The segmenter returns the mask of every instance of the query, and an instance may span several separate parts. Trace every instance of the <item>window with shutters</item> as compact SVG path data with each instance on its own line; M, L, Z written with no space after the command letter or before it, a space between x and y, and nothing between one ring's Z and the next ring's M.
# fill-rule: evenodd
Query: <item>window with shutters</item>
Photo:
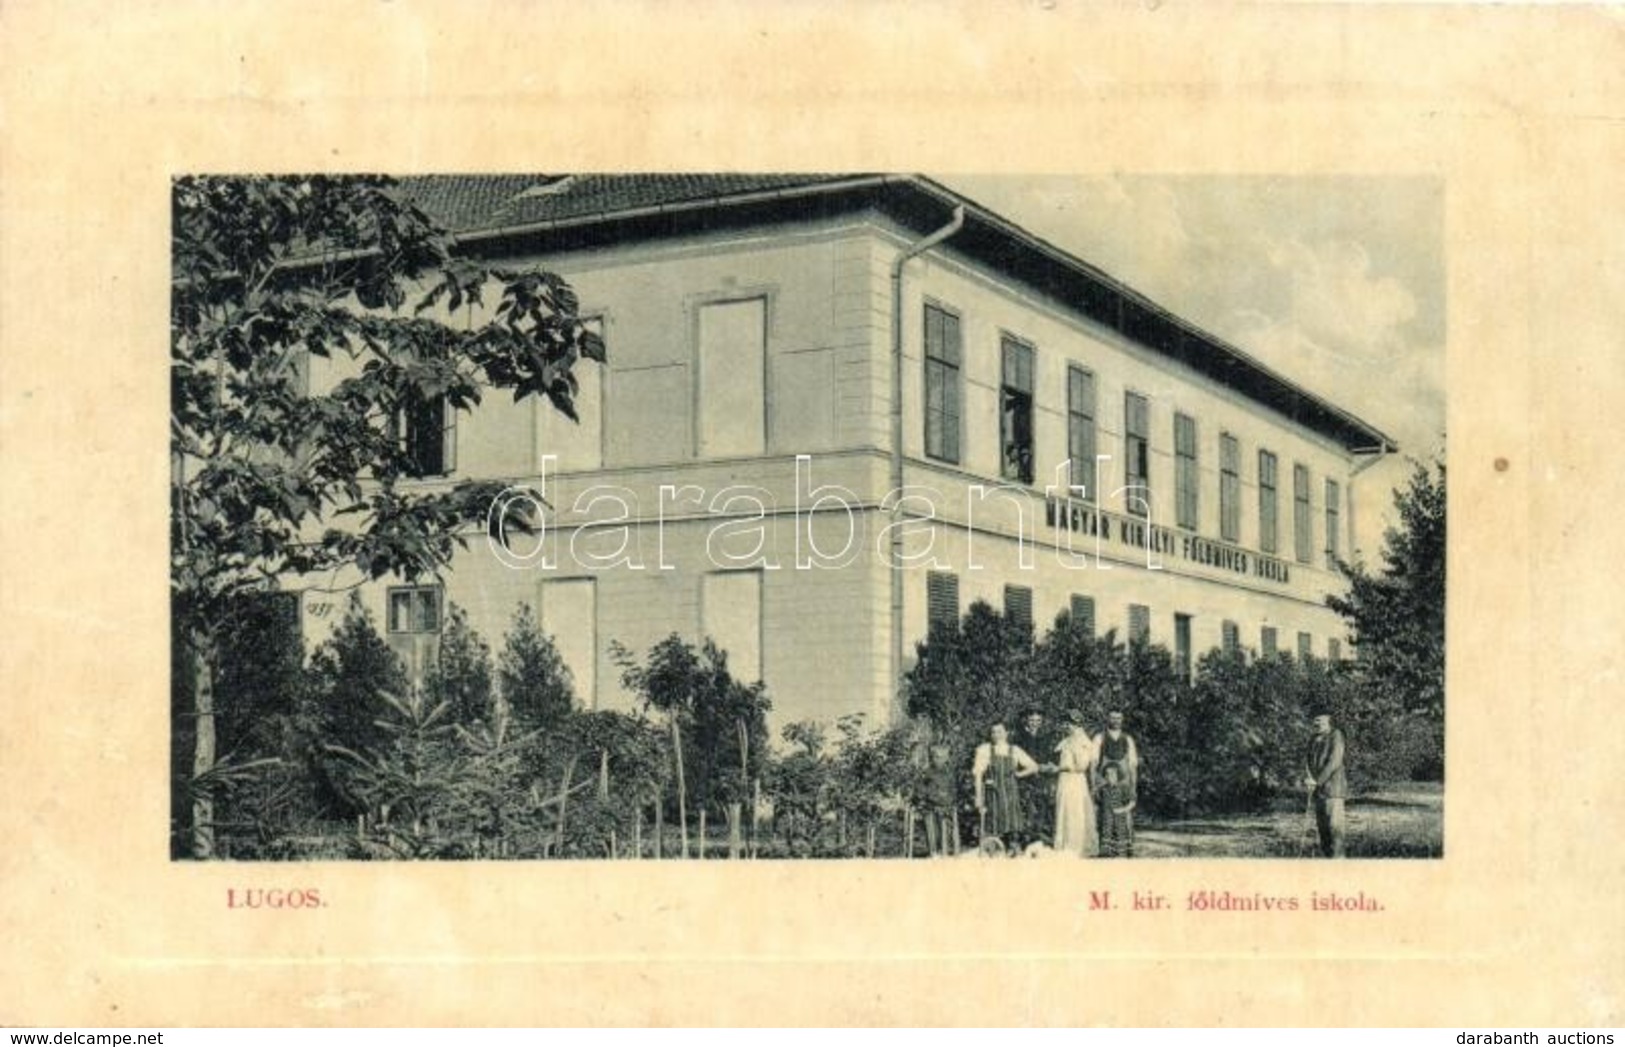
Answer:
M1068 454L1070 465L1070 484L1074 489L1071 494L1091 502L1096 500L1097 475L1096 388L1094 374L1080 367L1071 364L1068 369Z
M1002 372L1001 395L1001 474L1002 478L1031 484L1034 477L1034 348L1006 334L1001 341Z
M1174 656L1176 669L1187 682L1191 678L1192 668L1192 619L1190 615L1176 613L1174 617L1174 629L1175 647Z
M1005 617L1022 628L1031 633L1033 626L1032 599L1032 591L1029 587L1005 585L1004 592Z
M1278 533L1277 458L1272 452L1260 449L1258 458L1259 476L1259 547L1261 551L1272 554L1278 552Z
M951 631L957 627L959 620L959 587L957 575L946 572L928 572L927 577L927 595L928 629L931 635L945 629Z
M1303 563L1309 563L1312 557L1312 521L1310 503L1310 475L1307 466L1295 463L1293 473L1294 520L1294 542L1296 559Z
M1125 395L1125 507L1128 512L1140 516L1148 516L1151 496L1149 480L1149 410L1147 398L1139 394L1130 392Z
M1341 489L1337 481L1328 478L1325 482L1325 526L1326 534L1325 541L1327 566L1334 569L1340 554L1340 515Z
M1299 632L1297 635L1297 655L1300 660L1307 660L1313 655L1312 644L1312 635L1307 632Z
M956 464L960 461L961 393L962 344L959 317L935 304L925 306L925 450L929 457Z
M1261 646L1262 654L1267 657L1275 655L1278 650L1277 629L1266 625L1261 632Z
M1239 653L1240 649L1239 627L1236 622L1227 620L1222 622L1222 646L1225 654L1232 655Z
M1092 638L1095 634L1095 600L1091 597L1075 593L1071 598L1071 616L1074 627L1079 629Z
M1220 437L1220 462L1221 472L1220 495L1220 516L1221 538L1229 542L1240 542L1241 487L1239 470L1240 453L1238 440L1232 434L1224 433Z
M1150 643L1150 610L1148 606L1137 604L1130 604L1128 614L1129 636L1130 642L1137 643Z
M422 634L439 633L441 626L441 613L442 591L440 586L405 586L390 588L388 592L388 631L393 634Z
M450 407L444 396L424 397L412 394L396 422L408 474L413 477L426 478L449 474L456 469L456 410Z
M1179 527L1195 531L1198 527L1199 493L1199 481L1196 424L1191 416L1176 413L1174 420L1174 436L1176 467L1176 521Z

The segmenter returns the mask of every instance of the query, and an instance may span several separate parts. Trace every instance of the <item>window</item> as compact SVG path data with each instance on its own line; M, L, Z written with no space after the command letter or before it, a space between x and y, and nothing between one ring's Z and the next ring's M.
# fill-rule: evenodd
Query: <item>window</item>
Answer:
M442 592L440 586L391 587L388 593L389 606L388 621L388 632L396 634L431 634L440 632Z
M959 317L937 306L926 304L925 311L925 448L929 457L956 464L960 461L960 433L962 344Z
M1149 413L1148 402L1144 396L1130 392L1125 397L1125 504L1128 512L1142 517L1148 514L1150 501L1149 468Z
M699 455L712 457L762 454L765 444L766 298L749 299L705 304L698 309Z
M444 396L424 397L411 395L401 413L400 432L409 475L416 477L431 477L444 475L456 470L456 411L450 409Z
M1076 594L1071 597L1071 616L1074 627L1081 630L1091 637L1095 636L1095 602L1092 597Z
M1089 501L1095 501L1097 480L1096 469L1097 446L1095 417L1096 411L1096 388L1093 374L1072 364L1068 369L1068 455L1070 463L1070 485L1083 490L1071 492Z
M1147 605L1131 604L1129 608L1128 622L1129 626L1129 638L1131 643L1148 643L1150 639L1150 610Z
M1311 561L1312 535L1311 531L1312 521L1310 511L1310 477L1308 467L1295 463L1293 473L1294 519L1294 533L1295 555L1298 562L1307 563Z
M1005 617L1028 632L1032 631L1033 625L1032 602L1032 591L1029 587L1006 585L1004 589Z
M1034 476L1033 426L1034 352L1033 347L1006 335L1001 342L1002 368L1001 403L1001 474L1003 478L1031 484Z
M1174 437L1176 461L1176 522L1182 528L1194 530L1198 528L1198 503L1199 483L1197 451L1196 422L1191 416L1176 413L1174 420Z
M1297 655L1300 660L1308 660L1312 655L1312 635L1307 632L1299 632L1297 635Z
M1332 661L1340 661L1342 656L1341 643L1339 639L1335 638L1328 638L1328 658Z
M1334 480L1328 478L1325 482L1325 522L1326 534L1325 541L1327 566L1334 569L1340 554L1340 508L1341 494L1340 485Z
M1176 613L1174 617L1175 647L1174 655L1176 669L1186 681L1190 680L1192 669L1192 645L1191 628L1192 620L1190 615Z
M946 572L928 572L927 577L927 598L928 632L933 635L942 630L952 631L957 627L959 619L959 587L957 575Z
M1220 515L1221 539L1230 542L1240 542L1240 499L1241 493L1239 469L1240 453L1238 440L1227 432L1220 436L1220 458L1221 474L1220 497Z
M756 570L740 570L706 574L702 584L702 622L704 633L727 653L730 672L735 680L750 683L762 679L762 573Z
M591 578L575 578L543 581L540 587L540 626L552 639L560 658L569 670L576 700L588 709L597 707L597 635L596 580Z
M1272 554L1278 552L1277 505L1277 458L1272 452L1260 449L1258 458L1259 476L1259 547L1261 551Z
M1262 653L1266 658L1275 655L1278 650L1277 631L1275 627L1264 626L1261 633L1261 647Z
M1225 655L1236 655L1240 650L1239 628L1236 622L1227 620L1222 623L1222 647Z

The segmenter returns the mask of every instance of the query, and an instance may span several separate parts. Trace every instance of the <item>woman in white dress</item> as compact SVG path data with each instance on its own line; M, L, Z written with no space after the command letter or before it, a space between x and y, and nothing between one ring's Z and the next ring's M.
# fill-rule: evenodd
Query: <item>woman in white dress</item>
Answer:
M1080 722L1073 721L1066 736L1056 749L1057 761L1055 848L1057 853L1077 857L1094 857L1097 852L1097 828L1091 787L1093 770L1098 754L1097 740L1092 738Z

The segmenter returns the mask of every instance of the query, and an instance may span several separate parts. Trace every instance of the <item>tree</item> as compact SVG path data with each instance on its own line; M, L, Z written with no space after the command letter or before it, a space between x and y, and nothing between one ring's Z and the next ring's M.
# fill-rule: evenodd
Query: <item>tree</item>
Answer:
M351 567L370 578L423 576L446 566L471 524L483 520L500 483L425 487L401 484L426 473L419 443L402 432L402 422L430 406L441 412L470 410L490 387L511 391L516 399L541 395L572 419L578 360L604 361L603 342L581 323L575 293L553 273L490 269L456 253L455 242L389 178L187 176L173 183L171 312L172 620L191 681L193 708L179 715L194 740L192 766L174 788L194 793L186 831L194 858L213 854L213 802L195 783L217 775L215 685L221 664L219 647L236 596L285 587L289 579ZM328 391L306 388L311 358L348 358L355 372ZM472 310L492 295L497 301L491 320L475 323ZM467 306L469 322L447 322Z
M524 730L546 729L559 723L570 713L574 703L572 676L551 638L542 631L530 606L522 603L517 611L510 631L506 634L498 668L501 696L511 715Z
M1446 511L1445 467L1436 461L1431 467L1416 463L1407 486L1394 492L1398 523L1385 532L1379 573L1371 574L1363 564L1338 564L1350 585L1346 596L1329 596L1326 604L1346 619L1358 658L1356 673L1367 685L1384 690L1404 713L1423 715L1442 723L1444 711Z
M424 683L434 701L448 703L453 721L465 727L478 723L493 724L497 718L492 685L491 653L489 646L479 634L468 625L466 612L454 603L448 605L446 620L439 644L439 651Z
M687 854L687 815L691 795L702 810L722 809L730 817L750 794L750 784L760 773L768 751L766 716L772 705L760 680L749 685L735 680L728 669L726 653L708 638L698 649L673 633L652 647L641 665L632 652L618 644L612 645L626 688L641 697L645 708L665 713L671 733L678 791L679 821Z

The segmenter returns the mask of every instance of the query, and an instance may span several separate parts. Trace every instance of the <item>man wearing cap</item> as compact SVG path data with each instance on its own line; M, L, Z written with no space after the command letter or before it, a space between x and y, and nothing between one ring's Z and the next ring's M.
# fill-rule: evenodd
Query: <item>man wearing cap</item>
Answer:
M1124 715L1119 709L1108 712L1106 729L1099 738L1099 753L1098 766L1102 774L1107 763L1114 763L1118 765L1128 792L1131 797L1137 796L1137 790L1140 759L1135 740L1124 729Z
M1317 709L1313 717L1313 734L1306 752L1304 786L1311 792L1321 852L1324 857L1344 858L1345 814L1347 782L1344 764L1345 742L1341 731L1333 727L1329 710Z

